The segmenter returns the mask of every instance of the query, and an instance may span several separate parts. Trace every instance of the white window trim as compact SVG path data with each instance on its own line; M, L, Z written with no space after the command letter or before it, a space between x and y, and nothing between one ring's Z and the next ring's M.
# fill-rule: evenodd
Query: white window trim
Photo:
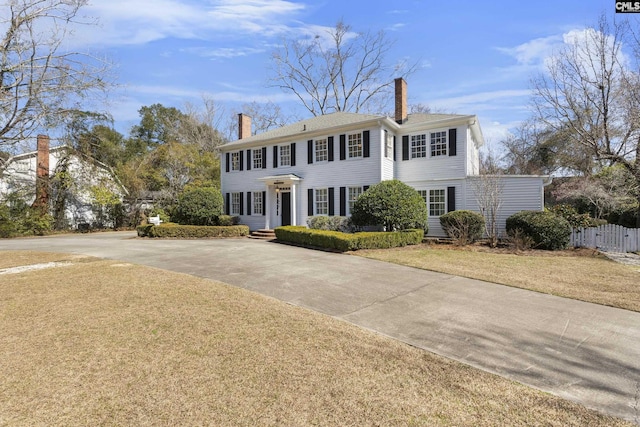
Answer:
M240 209L242 193L240 192L232 192L230 198L230 215L235 216L239 216L240 214ZM237 202L234 200L237 196ZM237 209L233 209L236 207L237 205Z
M264 202L263 192L261 191L255 191L253 192L252 193L251 199L252 203L250 216L263 216ZM260 195L259 196L261 200L260 207L261 205L261 209L257 214L256 212L256 195Z
M230 171L233 172L240 171L240 161L241 163L240 156L240 152L236 151L238 152L231 152L230 155ZM237 165L236 167L236 163L234 163L234 157L238 158L237 159Z
M360 192L358 196L359 197L364 193L364 189L363 186L351 185L353 186L347 186L346 203L346 214L347 216L351 216L351 203L352 201L350 195L351 195L351 190L357 188L361 191ZM353 202L355 203L356 198Z
M427 134L417 134L415 135L411 135L410 140L410 158L412 159L427 158L428 153L428 149Z
M363 140L363 135L361 131L356 133L348 134L346 144L346 159L359 159L363 158L364 153ZM353 156L351 154L351 149L352 145L356 145L356 149L359 145L359 155ZM353 139L359 140L359 144L351 144Z
M386 130L384 131L385 139L385 144L384 148L385 152L385 157L388 159L393 160L393 135Z
M257 149L253 149L252 152L252 165L253 169L262 169L265 159L262 158L262 150L263 149L259 148ZM256 161L258 158L255 153L259 153L259 156L260 162L259 166L256 165Z
M448 131L436 131L430 133L429 138L429 157L444 157L448 155ZM435 134L439 134L440 142L434 142L433 139L437 135ZM440 154L434 154L434 151L440 151ZM441 148L434 150L436 146Z
M326 138L322 139L314 140L313 146L314 150L314 163L323 163L328 161L329 155L328 157L329 152L328 147L328 140L329 139ZM319 160L318 157L318 148L317 148L319 143L324 143L324 155L325 159L323 160Z
M283 145L279 145L278 152L278 167L290 167L291 165L291 146L290 144L287 144ZM285 147L288 151L288 163L284 165L283 158L283 149L285 149Z
M328 188L319 188L314 190L314 211L315 215L322 216L328 216L329 212L329 193ZM326 198L322 203L326 203L326 213L320 213L319 204L320 203L318 197L321 191L322 192L324 193Z
M429 202L427 206L428 212L428 216L431 217L438 217L447 213L446 211L447 205L447 193L446 189L440 188L434 188L436 189L432 189L428 190L429 198ZM432 202L432 197L431 192L433 191L441 191L443 195L443 199L442 202ZM442 204L442 211L443 213L437 215L433 214L432 213L431 204L435 203Z

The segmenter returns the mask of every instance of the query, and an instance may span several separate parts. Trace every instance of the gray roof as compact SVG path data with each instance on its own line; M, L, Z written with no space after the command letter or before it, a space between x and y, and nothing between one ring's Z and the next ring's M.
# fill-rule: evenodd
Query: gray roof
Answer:
M256 135L238 140L232 141L223 145L223 148L231 146L255 143L262 141L291 137L300 134L320 131L324 129L328 129L376 120L386 119L388 116L343 112L338 112L319 116L304 120ZM421 123L425 124L446 119L451 119L469 117L464 115L444 114L410 114L403 125L416 125Z

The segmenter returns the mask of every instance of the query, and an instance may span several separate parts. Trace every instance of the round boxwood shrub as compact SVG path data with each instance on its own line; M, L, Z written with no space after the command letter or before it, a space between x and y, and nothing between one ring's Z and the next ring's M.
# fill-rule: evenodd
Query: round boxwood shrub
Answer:
M548 211L521 211L507 218L506 223L506 230L509 235L518 235L527 237L531 239L534 247L541 249L552 250L559 250L567 248L570 242L571 226L567 220Z
M351 218L354 225L359 226L367 226L384 225L387 231L402 230L416 228L427 230L427 209L424 200L415 189L397 180L390 180L381 182L372 186L359 196L354 205Z
M211 187L202 187L190 189L185 191L179 196L175 211L177 222L184 225L216 225L217 219L223 212L223 197L218 189Z
M482 237L485 223L484 217L479 213L467 210L456 210L440 216L440 222L447 235L461 245L474 242Z

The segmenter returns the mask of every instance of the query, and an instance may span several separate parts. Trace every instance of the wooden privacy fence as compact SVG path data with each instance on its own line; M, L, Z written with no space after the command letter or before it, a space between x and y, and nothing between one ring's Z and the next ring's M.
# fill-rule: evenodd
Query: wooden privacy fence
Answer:
M609 252L633 252L640 251L640 228L632 229L612 224L608 224L593 228L573 228L571 236L571 245L575 247L588 247Z

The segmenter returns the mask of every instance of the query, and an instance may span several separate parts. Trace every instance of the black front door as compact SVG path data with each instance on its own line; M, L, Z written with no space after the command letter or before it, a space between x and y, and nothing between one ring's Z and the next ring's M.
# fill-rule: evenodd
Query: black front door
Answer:
M281 225L283 226L287 225L291 225L291 196L290 192L281 192Z

